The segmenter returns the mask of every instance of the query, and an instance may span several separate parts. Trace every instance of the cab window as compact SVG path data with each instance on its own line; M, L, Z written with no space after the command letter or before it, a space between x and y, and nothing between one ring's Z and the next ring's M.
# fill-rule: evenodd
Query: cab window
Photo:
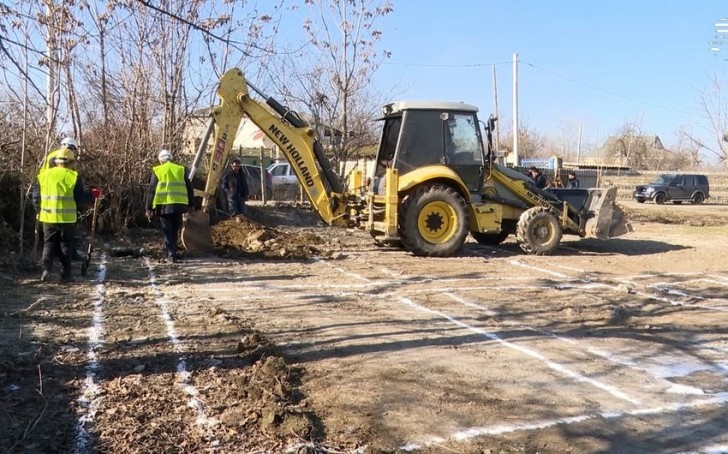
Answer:
M433 110L411 110L406 112L404 116L401 137L396 156L396 166L401 175L426 165L442 163L444 158L443 147L443 121L440 116L440 112Z
M392 165L395 154L402 121L402 117L396 117L394 118L387 118L383 127L379 151L377 159L377 164L375 172L375 176L382 176L386 173L386 168Z
M482 155L479 137L478 124L475 118L472 114L460 113L449 114L446 126L446 152L447 162L451 164L482 164Z

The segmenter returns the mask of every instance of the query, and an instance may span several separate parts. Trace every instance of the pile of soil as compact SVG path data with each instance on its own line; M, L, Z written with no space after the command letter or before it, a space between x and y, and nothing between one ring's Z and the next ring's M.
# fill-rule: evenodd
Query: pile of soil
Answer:
M330 256L339 248L335 242L329 243L313 232L312 226L322 226L323 224L313 212L307 212L294 205L278 205L268 207L247 207L246 215L223 220L212 226L211 230L213 243L220 256L231 258L243 257L273 259L306 259L312 257Z

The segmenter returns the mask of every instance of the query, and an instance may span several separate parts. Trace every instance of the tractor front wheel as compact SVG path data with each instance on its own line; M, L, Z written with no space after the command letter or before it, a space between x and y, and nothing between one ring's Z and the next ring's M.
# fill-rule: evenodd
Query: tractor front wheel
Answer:
M559 245L563 234L562 229L557 218L544 207L532 207L521 214L517 226L517 241L524 252L535 255L548 255L554 252Z
M466 202L460 194L450 187L442 184L434 184L421 187L405 198L400 208L400 237L405 248L413 254L419 256L444 257L453 255L462 245L467 237L469 225L469 216Z

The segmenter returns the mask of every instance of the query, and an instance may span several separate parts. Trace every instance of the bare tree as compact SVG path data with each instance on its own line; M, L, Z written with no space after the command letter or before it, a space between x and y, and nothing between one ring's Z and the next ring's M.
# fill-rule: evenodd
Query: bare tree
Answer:
M518 134L518 153L520 159L545 158L549 156L549 152L546 148L546 140L543 135L529 124L527 120L522 120L519 125ZM501 139L501 147L508 154L512 153L513 133L512 128L509 130L509 124L505 124Z
M303 28L309 45L297 53L286 58L279 73L287 83L278 88L286 100L311 115L313 124L331 156L335 168L356 154L362 145L370 144L375 139L372 131L373 121L383 103L382 97L371 89L371 78L389 53L378 48L383 34L377 25L394 10L388 0L304 0L309 5L310 16L305 19Z
M677 141L674 147L670 147L680 152L688 157L689 167L694 169L699 167L702 164L701 151L704 147L701 142L694 139L694 135L691 130L687 129L687 127L680 127L676 133Z
M726 91L726 73L720 76L716 75L711 77L709 87L700 95L700 104L708 119L708 124L705 128L713 139L710 143L705 143L695 136L690 135L690 139L697 145L698 144L715 156L728 168L728 142L723 140L728 129L728 91Z
M578 123L564 120L559 121L559 134L555 143L555 151L558 151L565 160L570 160L572 156L576 156L579 143L579 129L580 127Z
M25 129L31 158L37 163L49 147L55 144L61 132L73 134L82 144L83 159L78 164L88 184L103 186L109 196L104 203L107 225L124 226L141 217L143 193L154 156L161 147L179 148L186 119L193 110L214 102L214 87L228 64L258 58L271 50L266 41L266 27L280 5L270 4L270 13L264 13L259 5L197 0L182 2L147 0L114 0L104 3L79 0L44 0L0 6L0 91L13 103L0 106L19 119L23 81L29 82L28 124L25 128L18 122L0 123L0 145L4 152L2 163L26 173L29 181L34 179L37 165L20 170L20 141L16 139ZM53 96L46 100L42 80L51 72L59 76L49 91ZM47 105L60 114L49 122L42 117ZM30 53L30 70L23 67L22 51Z

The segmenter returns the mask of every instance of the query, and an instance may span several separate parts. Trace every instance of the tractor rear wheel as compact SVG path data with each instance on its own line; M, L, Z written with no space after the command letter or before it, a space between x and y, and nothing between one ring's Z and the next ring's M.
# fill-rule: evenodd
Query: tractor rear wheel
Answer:
M532 207L521 214L517 226L517 230L516 234L519 245L524 252L535 255L548 255L554 252L559 245L563 234L562 229L557 218L544 207Z
M406 197L400 208L400 237L405 248L413 254L419 256L444 257L453 255L462 245L467 237L469 225L469 215L465 201L461 195L449 186L438 184L422 186Z

